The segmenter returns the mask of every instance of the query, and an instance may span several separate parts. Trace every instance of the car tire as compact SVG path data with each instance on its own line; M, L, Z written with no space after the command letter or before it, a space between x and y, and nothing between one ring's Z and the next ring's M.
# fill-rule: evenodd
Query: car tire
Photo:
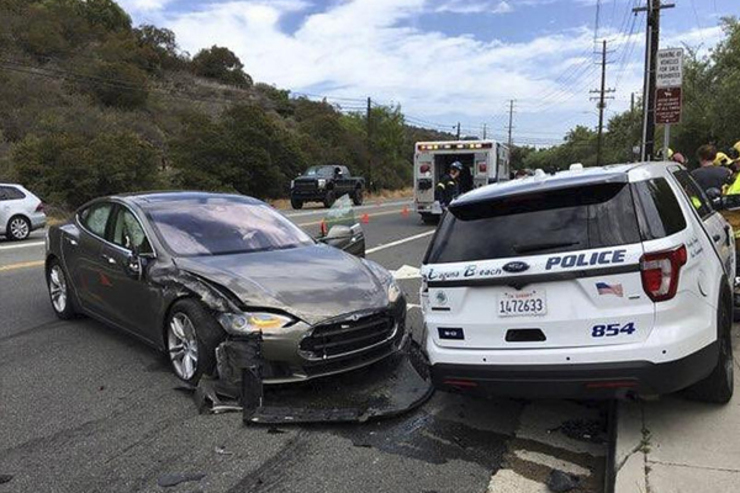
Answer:
M296 199L291 198L291 207L294 209L302 209L303 205L303 201Z
M175 375L183 381L191 385L196 385L202 376L213 374L216 367L216 358L215 351L217 347L225 338L225 333L214 317L195 299L186 298L175 302L169 311L165 326L164 345L166 352Z
M77 311L66 274L60 263L57 259L52 259L48 264L46 276L49 295L53 310L58 318L64 320L68 320L76 317Z
M364 194L362 188L356 188L354 192L352 198L353 204L356 206L360 206L363 204L364 198Z
M335 201L335 195L333 190L329 190L326 194L324 200L324 206L327 208L331 208Z
M421 214L421 218L423 223L427 225L434 225L438 224L439 220L440 219L436 216L431 214Z
M732 345L732 314L732 307L726 302L719 311L718 316L719 332L718 336L719 350L719 357L716 365L709 376L688 388L686 394L689 399L705 402L721 404L726 404L732 399L734 388L734 363Z
M6 229L6 232L9 239L18 241L27 239L31 232L31 225L29 220L22 216L14 216L9 219Z

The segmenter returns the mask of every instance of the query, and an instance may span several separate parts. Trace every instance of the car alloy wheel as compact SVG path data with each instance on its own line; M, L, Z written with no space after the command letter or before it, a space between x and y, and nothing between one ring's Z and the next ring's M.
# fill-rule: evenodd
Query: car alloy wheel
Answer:
M187 381L193 378L197 370L198 362L198 344L195 329L191 320L185 313L179 312L172 316L168 329L168 351L172 365L175 371L180 378Z
M66 280L60 266L58 264L53 266L49 274L49 288L53 307L57 313L62 313L66 311L68 298Z
M22 240L27 238L30 232L30 228L27 220L21 217L16 217L10 221L9 228L10 234L14 239L18 240Z

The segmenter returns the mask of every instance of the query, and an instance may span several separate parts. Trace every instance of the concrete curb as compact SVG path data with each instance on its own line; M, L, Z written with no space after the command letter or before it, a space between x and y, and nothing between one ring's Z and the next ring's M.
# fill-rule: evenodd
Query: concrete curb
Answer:
M624 493L647 492L648 488L646 470L646 454L649 449L649 438L644 430L643 408L641 402L620 401L618 413L615 465L615 493Z

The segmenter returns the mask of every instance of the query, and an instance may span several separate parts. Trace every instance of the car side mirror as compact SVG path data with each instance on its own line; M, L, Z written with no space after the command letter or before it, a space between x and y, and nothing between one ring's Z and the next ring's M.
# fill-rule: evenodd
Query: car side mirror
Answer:
M734 211L740 210L740 195L734 194L721 197L721 204L718 208L715 204L715 209L719 210L723 210ZM714 206L714 200L713 203Z
M338 224L331 227L325 236L317 239L318 241L342 250L354 255L361 257L365 257L365 236L359 223L352 226Z

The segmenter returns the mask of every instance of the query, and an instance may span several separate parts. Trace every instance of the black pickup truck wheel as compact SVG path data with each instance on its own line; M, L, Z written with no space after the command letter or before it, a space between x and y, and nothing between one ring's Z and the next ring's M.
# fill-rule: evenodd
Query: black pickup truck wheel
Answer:
M300 199L291 198L291 207L294 209L302 209L303 205L303 201L299 200Z
M353 205L358 206L362 205L364 198L364 194L362 188L356 188L352 196Z
M335 195L333 190L331 190L326 193L324 200L324 207L329 208L334 204L335 200Z

